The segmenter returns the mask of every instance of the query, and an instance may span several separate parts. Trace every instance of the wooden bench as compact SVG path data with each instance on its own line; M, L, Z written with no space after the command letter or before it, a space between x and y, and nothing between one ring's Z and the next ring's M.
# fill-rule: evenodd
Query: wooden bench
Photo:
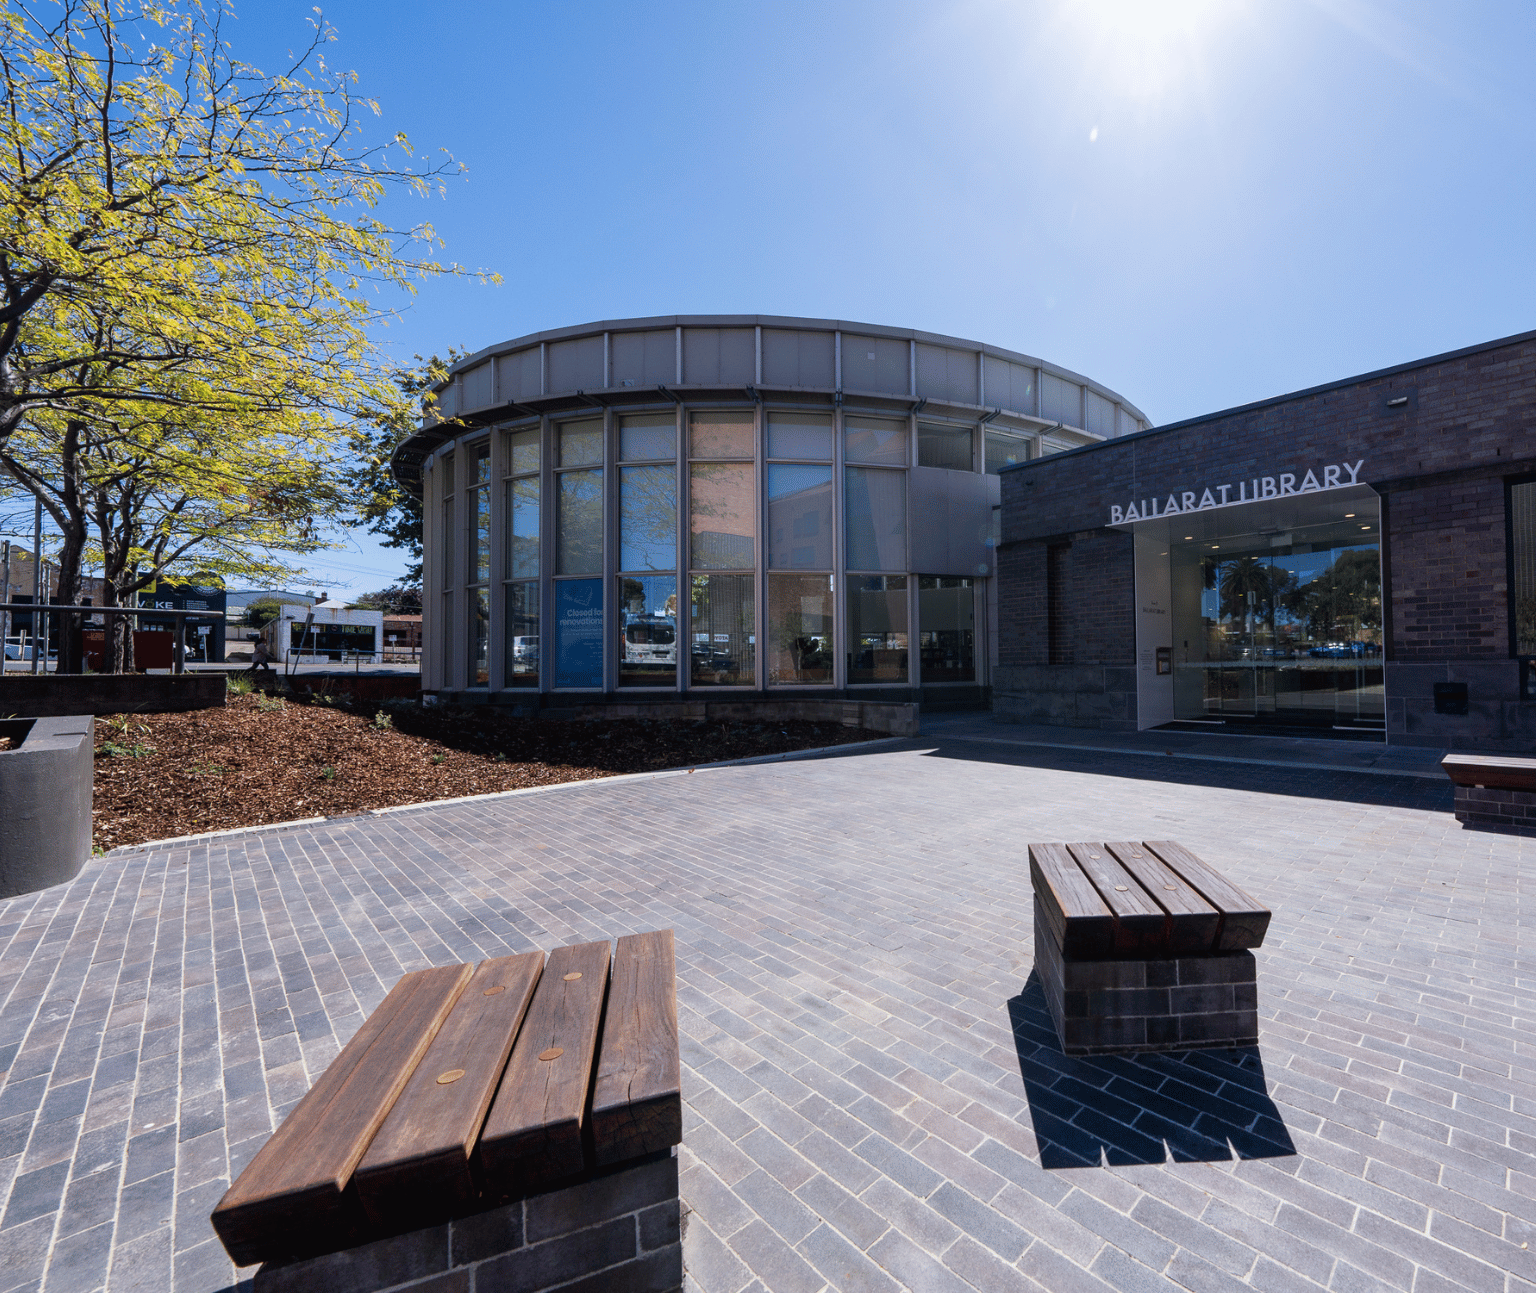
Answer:
M665 1158L682 1138L673 933L667 930L619 938L610 969L610 944L596 942L502 958L417 971L401 978L227 1191L211 1215L214 1228L237 1266L289 1262L416 1232Z
M1453 804L1456 820L1468 825L1523 834L1536 833L1536 759L1508 754L1488 755L1449 753L1442 758L1441 765L1453 784Z
M1256 964L1250 950L1261 945L1272 913L1176 842L1031 844L1028 851L1035 901L1036 967L1065 1053L1080 1054L1257 1044Z

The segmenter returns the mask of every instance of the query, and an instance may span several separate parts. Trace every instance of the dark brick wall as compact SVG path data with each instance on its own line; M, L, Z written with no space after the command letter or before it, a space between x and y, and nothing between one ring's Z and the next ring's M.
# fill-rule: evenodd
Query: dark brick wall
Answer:
M1383 496L1383 564L1390 609L1385 632L1389 739L1410 743L1525 747L1536 729L1536 717L1519 701L1510 641L1505 509L1506 481L1536 471L1536 337L1534 333L1032 462L1003 474L1000 585L1000 664L993 703L1000 717L1119 727L1135 717L1133 559L1130 537L1105 528L1112 506L1212 485L1327 464L1365 460L1359 477ZM1434 716L1431 683L1440 680L1469 680L1474 702L1467 716ZM1045 693L1103 696L1129 673L1130 692L1115 704L1043 703ZM1065 583L1056 592L1056 637L1052 641L1047 547L1071 543L1057 566ZM1104 682L1081 666L1103 665Z

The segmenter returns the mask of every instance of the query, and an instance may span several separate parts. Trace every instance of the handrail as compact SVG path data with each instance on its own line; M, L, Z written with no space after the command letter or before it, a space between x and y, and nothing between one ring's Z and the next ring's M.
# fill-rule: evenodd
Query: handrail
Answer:
M209 611L194 611L147 607L117 607L70 604L0 602L0 611L51 614L67 613L85 616L106 615L148 616L173 619L175 623L172 631L174 635L173 674L185 674L185 644L182 628L185 621L194 618L226 620L225 612ZM33 660L37 659L37 634L31 633ZM4 665L0 662L0 674L4 673ZM0 659L3 659L3 647L0 647ZM44 636L46 652L46 626Z

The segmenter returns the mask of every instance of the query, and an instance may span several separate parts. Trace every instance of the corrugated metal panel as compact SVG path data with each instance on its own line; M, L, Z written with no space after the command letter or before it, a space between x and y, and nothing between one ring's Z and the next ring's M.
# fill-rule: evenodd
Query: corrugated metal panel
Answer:
M1140 430L1141 426L1137 419L1122 407L1119 411L1119 423L1117 434L1122 436L1133 434Z
M991 573L988 539L991 522L991 502L988 482L997 479L975 473L916 467L909 474L910 538L912 571L917 574L983 576Z
M547 348L548 383L549 393L564 392L582 389L600 389L603 385L603 336L598 335L550 343Z
M483 408L493 403L493 367L491 361L487 361L459 375L462 386L462 411L469 411Z
M748 328L685 328L683 332L683 381L688 385L744 385L755 381L756 363L755 330Z
M1043 373L1041 379L1041 417L1075 427L1080 425L1082 416L1080 407L1081 389L1078 385L1048 373Z
M835 368L834 335L829 332L772 329L764 328L762 332L763 367L763 384L769 386L830 389L835 385Z
M1109 438L1116 435L1114 403L1091 390L1087 390L1087 412L1088 420L1086 430Z
M460 411L459 384L459 378L456 376L449 379L447 386L439 392L436 408L439 417L446 420L455 417Z
M916 348L917 384L918 394L927 398L972 405L978 403L978 372L975 352L954 349L919 343Z
M670 385L676 381L676 334L674 329L613 333L611 340L611 385L617 387L626 385L637 386Z
M910 346L905 339L881 338L844 333L842 339L842 389L907 397L910 390L910 379L908 371Z
M541 395L540 350L537 345L499 357L499 397L502 402L514 402L534 398Z

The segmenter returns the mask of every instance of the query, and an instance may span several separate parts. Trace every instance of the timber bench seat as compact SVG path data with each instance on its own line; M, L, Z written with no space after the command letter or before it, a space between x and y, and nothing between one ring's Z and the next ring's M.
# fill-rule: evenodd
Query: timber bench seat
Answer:
M1189 851L1174 842L1031 844L1028 851L1035 902L1036 967L1065 1053L1080 1054L1257 1044L1256 966L1251 949L1261 945L1272 913Z
M681 1097L672 930L620 937L611 959L606 940L466 964L431 968L404 975L237 1178L212 1213L213 1226L237 1266L265 1263L257 1287L340 1287L340 1268L311 1268L315 1259L402 1236L427 1235L416 1246L452 1248L449 1267L468 1252L461 1237L473 1226L475 1260L513 1261L539 1237L538 1216L569 1216L585 1196L597 1201L593 1224L614 1225L613 1207L638 1200L634 1213L652 1206L659 1181L676 1229L676 1166L671 1149L681 1141ZM601 1243L566 1245L577 1264L619 1251L607 1231ZM637 1260L648 1259L639 1222L630 1218ZM560 1268L558 1283L589 1272ZM517 1276L518 1287L543 1287ZM549 1267L549 1254L529 1266Z
M1485 755L1450 752L1442 758L1441 765L1453 784L1454 813L1457 820L1465 824L1522 833L1536 833L1536 758L1504 754Z

